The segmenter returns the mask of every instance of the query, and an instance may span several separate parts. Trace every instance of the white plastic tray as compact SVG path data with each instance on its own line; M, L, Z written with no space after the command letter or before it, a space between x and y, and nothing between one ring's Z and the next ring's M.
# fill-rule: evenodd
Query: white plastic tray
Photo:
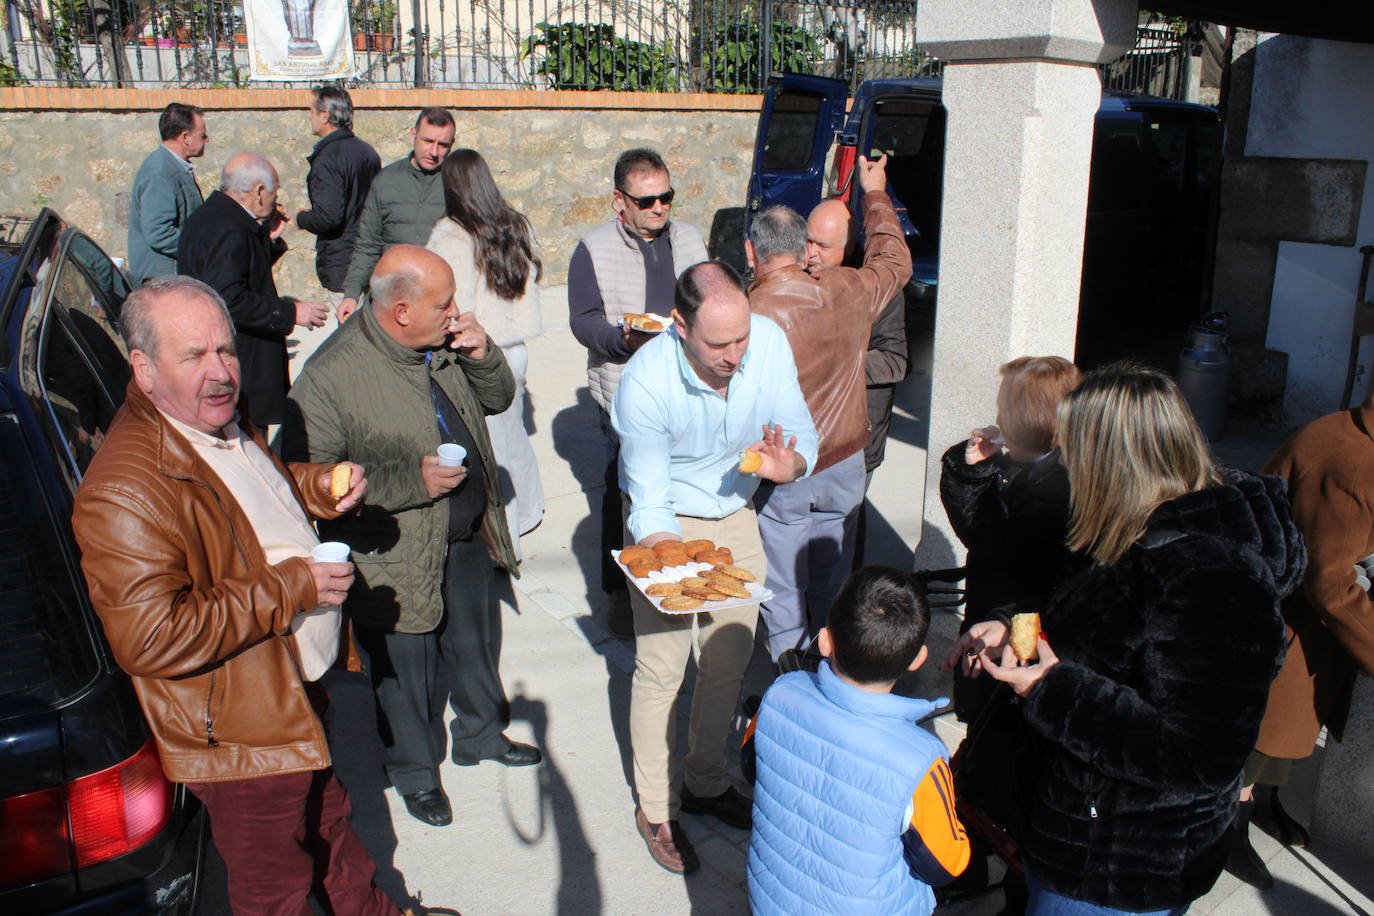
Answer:
M662 606L662 599L644 594L644 589L657 582L677 582L684 578L699 575L702 571L712 568L708 563L692 562L682 566L666 567L660 571L651 572L648 578L636 578L629 571L627 566L619 561L620 550L613 550L612 555L628 579L659 612L669 615L689 615L750 606L773 598L774 594L759 582L740 583L751 593L749 598L729 598L724 601L703 601L702 606L693 610L681 611L666 610Z

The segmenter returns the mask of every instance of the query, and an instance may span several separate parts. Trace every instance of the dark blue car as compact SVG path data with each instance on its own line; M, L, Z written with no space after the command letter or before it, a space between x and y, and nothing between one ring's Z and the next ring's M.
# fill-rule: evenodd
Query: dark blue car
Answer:
M1216 111L1204 106L1108 90L1096 116L1085 233L1077 360L1086 366L1124 355L1160 359L1151 347L1175 354L1184 327L1206 311L1209 238L1220 157L1220 133ZM827 196L845 198L858 219L859 193L853 178L857 155L888 156L889 189L913 253L913 279L907 290L908 307L933 304L937 290L946 122L941 80L873 80L863 83L850 101L847 83L823 77L787 73L771 80L760 116L746 209L746 225L759 210L780 202L805 215Z
M124 347L115 330L119 310L130 289L123 273L89 238L45 208L31 221L0 223L0 284L0 594L0 913L82 913L192 912L206 837L203 812L182 788L167 782L132 686L113 659L88 599L69 522L75 490L123 399L130 372Z

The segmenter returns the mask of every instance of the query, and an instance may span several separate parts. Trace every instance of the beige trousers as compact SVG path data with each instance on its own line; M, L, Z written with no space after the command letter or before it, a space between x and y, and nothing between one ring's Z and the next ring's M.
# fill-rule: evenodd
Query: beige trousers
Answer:
M698 673L691 708L688 752L682 764L683 782L694 794L705 797L719 795L731 786L725 742L738 702L743 675L752 656L758 605L711 613L668 615L657 611L635 587L630 589L636 636L636 665L631 688L630 724L635 784L641 809L652 824L678 818L679 794L671 775L677 728L674 709L689 657L696 651ZM755 510L750 505L719 521L678 516L684 539L708 538L731 549L736 564L750 570L762 583L767 571Z

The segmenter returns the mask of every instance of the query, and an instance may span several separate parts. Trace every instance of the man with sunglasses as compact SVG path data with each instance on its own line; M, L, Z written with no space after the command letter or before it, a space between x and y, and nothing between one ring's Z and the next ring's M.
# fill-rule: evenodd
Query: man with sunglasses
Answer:
M670 219L675 194L668 169L658 152L641 148L624 151L616 160L611 205L615 216L587 233L575 249L567 276L571 332L588 350L588 385L599 410L608 452L602 510L602 588L606 593L607 622L613 634L626 639L634 636L627 588L623 575L610 557L610 551L623 545L621 497L617 468L620 442L610 423L609 413L624 363L655 334L621 325L626 313L651 313L662 317L663 327L669 326L676 281L685 269L708 258L701 232L687 223Z

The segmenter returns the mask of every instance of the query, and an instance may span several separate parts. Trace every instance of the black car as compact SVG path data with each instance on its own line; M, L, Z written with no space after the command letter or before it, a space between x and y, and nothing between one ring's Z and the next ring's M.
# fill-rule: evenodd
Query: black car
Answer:
M130 377L127 355L115 329L119 310L131 288L121 271L90 239L46 208L33 219L0 221L0 319L0 913L83 913L192 912L196 901L197 875L207 841L203 810L184 789L167 781L130 681L115 662L88 599L69 522L76 488L121 402Z

